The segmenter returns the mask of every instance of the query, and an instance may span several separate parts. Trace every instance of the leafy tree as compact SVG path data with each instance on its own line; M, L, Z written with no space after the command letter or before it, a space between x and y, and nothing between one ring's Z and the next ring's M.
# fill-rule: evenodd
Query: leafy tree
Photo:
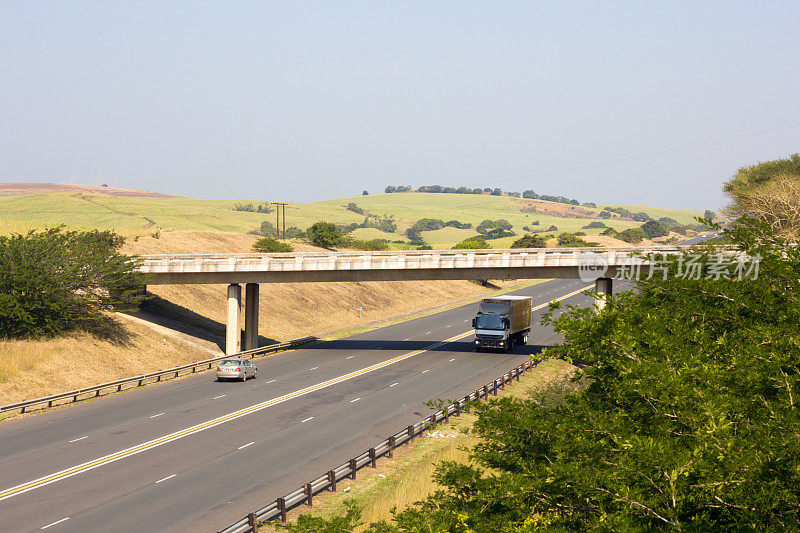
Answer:
M493 220L485 219L475 228L478 233L485 234L491 230L496 229L511 230L513 225L504 219Z
M662 224L654 220L649 220L640 227L643 232L648 239L652 239L663 236L667 236L669 232Z
M622 231L617 234L616 238L628 243L636 244L642 241L646 236L641 228L630 228Z
M512 243L511 248L542 248L547 247L546 240L541 235L531 234L527 234Z
M492 248L483 236L475 236L464 240L455 245L452 249L485 249Z
M499 196L502 195L502 190L499 188L495 188L491 190L491 195L495 196Z
M480 188L475 188L472 190L472 194L483 194L483 190Z
M588 247L599 246L599 244L595 242L588 242L583 240L575 233L564 232L557 237L558 246L563 247Z
M397 191L397 188L394 186L387 186L384 192L387 193L393 193Z
M370 194L369 193L367 190L363 190L362 192L362 196L366 196Z
M601 235L608 236L616 236L618 232L612 227L609 227L601 233Z
M596 203L592 202L585 202L581 204L582 207L595 208L597 207Z
M271 237L275 238L279 235L276 228L272 223L268 221L263 221L257 233L257 234L261 235L265 237Z
M38 232L33 230L25 235L0 236L0 337L17 338L49 338L74 330L82 330L100 333L112 326L113 322L104 312L117 308L130 308L141 302L146 279L144 275L138 272L139 259L118 253L125 239L110 231L66 231L61 227Z
M292 246L286 243L281 242L273 238L265 237L254 243L252 247L255 252L264 253L273 253L292 252L293 250Z
M444 226L447 227L453 227L461 229L469 229L473 226L472 225L471 223L462 223L457 220L452 220L445 222Z
M523 199L524 198L531 199L538 199L540 195L536 194L533 190L525 190L522 194Z
M604 210L599 213L598 217L602 219L608 219L612 218L612 214L608 210Z
M593 229L606 228L607 226L606 224L600 221L593 221L588 224L581 229Z
M332 223L323 221L319 221L310 226L306 232L306 236L313 245L325 248L331 248L342 242L342 232Z

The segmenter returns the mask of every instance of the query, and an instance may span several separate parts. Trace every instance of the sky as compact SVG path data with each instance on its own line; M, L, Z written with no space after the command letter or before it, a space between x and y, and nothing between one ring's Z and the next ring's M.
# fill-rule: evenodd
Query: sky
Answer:
M715 210L726 203L720 188L740 167L800 152L800 42L800 2L790 1L423 2L63 2L0 0L0 182L30 181L112 185L200 198L226 198L302 202L380 192L388 185L464 185L565 196L604 205L636 205Z

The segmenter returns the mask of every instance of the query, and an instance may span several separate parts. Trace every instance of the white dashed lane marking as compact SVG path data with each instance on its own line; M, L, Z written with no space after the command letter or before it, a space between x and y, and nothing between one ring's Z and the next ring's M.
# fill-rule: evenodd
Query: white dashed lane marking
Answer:
M176 474L172 474L172 475L165 477L155 482L155 484L157 484L170 479L176 477Z
M88 438L88 436L83 436L69 441L69 443L73 443L84 439Z
M166 413L163 412L156 414L149 417L150 419L155 418L161 416L165 414Z
M350 401L350 403L353 403L360 400L362 398L358 397L360 398L356 398Z
M303 423L311 420L315 417L311 416L313 417L309 417L301 421L301 423Z
M39 529L43 530L53 526L61 523L67 520L69 520L69 517L66 517L62 519L42 527Z
M248 443L243 445L239 447L238 446L238 450L244 449L245 448L254 444L254 442L250 442Z

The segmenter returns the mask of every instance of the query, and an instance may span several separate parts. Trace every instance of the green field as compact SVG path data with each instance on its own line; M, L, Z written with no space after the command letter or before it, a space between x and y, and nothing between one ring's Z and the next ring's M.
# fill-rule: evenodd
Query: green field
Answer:
M18 233L62 224L75 229L112 229L126 236L147 235L159 230L219 231L245 233L259 227L262 221L275 222L275 215L237 211L232 208L237 201L258 204L265 200L202 200L187 198L124 197L99 194L78 194L64 192L0 197L0 234ZM513 232L522 235L524 225L536 229L555 225L559 231L577 231L590 222L592 218L569 218L521 211L527 203L523 200L503 196L415 193L395 193L335 199L317 202L287 204L285 224L303 229L320 220L342 223L362 222L364 217L346 209L346 205L351 202L373 215L392 217L398 226L397 232L392 234L369 228L358 229L353 235L360 239L406 240L403 232L421 218L435 218L473 224L473 229L465 230L450 227L431 232L424 232L424 239L435 248L448 248L461 240L477 234L474 229L484 219L507 219L513 226ZM702 215L700 211L624 206L632 212L644 211L654 218L667 216L684 223L693 223L692 217ZM613 220L603 221L619 230L640 225L636 222ZM505 238L493 242L493 246L507 246L514 238ZM598 213L602 208L586 209L588 216ZM597 234L600 230L584 230L589 234ZM562 204L545 204L557 208Z

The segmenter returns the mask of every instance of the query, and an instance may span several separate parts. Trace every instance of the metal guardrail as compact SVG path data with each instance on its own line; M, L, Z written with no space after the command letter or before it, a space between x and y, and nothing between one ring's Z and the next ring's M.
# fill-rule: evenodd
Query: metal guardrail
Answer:
M338 481L348 478L355 480L357 471L368 465L375 469L377 459L384 456L391 458L395 448L410 441L439 422L447 422L451 416L460 416L462 409L466 403L488 399L490 394L495 395L514 379L519 380L520 376L535 366L534 362L528 361L505 373L491 382L463 397L383 440L371 448L299 487L223 529L218 533L258 533L260 523L278 518L285 523L288 511L302 503L312 507L314 495L325 490L336 491Z
M252 359L259 355L291 348L316 341L317 337L309 336L283 343L275 344L200 361L168 369L122 379L84 388L7 405L0 407L0 414L19 409L24 414L29 407L47 404L46 408L101 396L103 392L110 393L139 387L162 381L164 377L175 379L184 371L188 374L196 373L198 369L205 370L211 369L214 363L232 357L243 357ZM123 387L134 382L132 387Z

